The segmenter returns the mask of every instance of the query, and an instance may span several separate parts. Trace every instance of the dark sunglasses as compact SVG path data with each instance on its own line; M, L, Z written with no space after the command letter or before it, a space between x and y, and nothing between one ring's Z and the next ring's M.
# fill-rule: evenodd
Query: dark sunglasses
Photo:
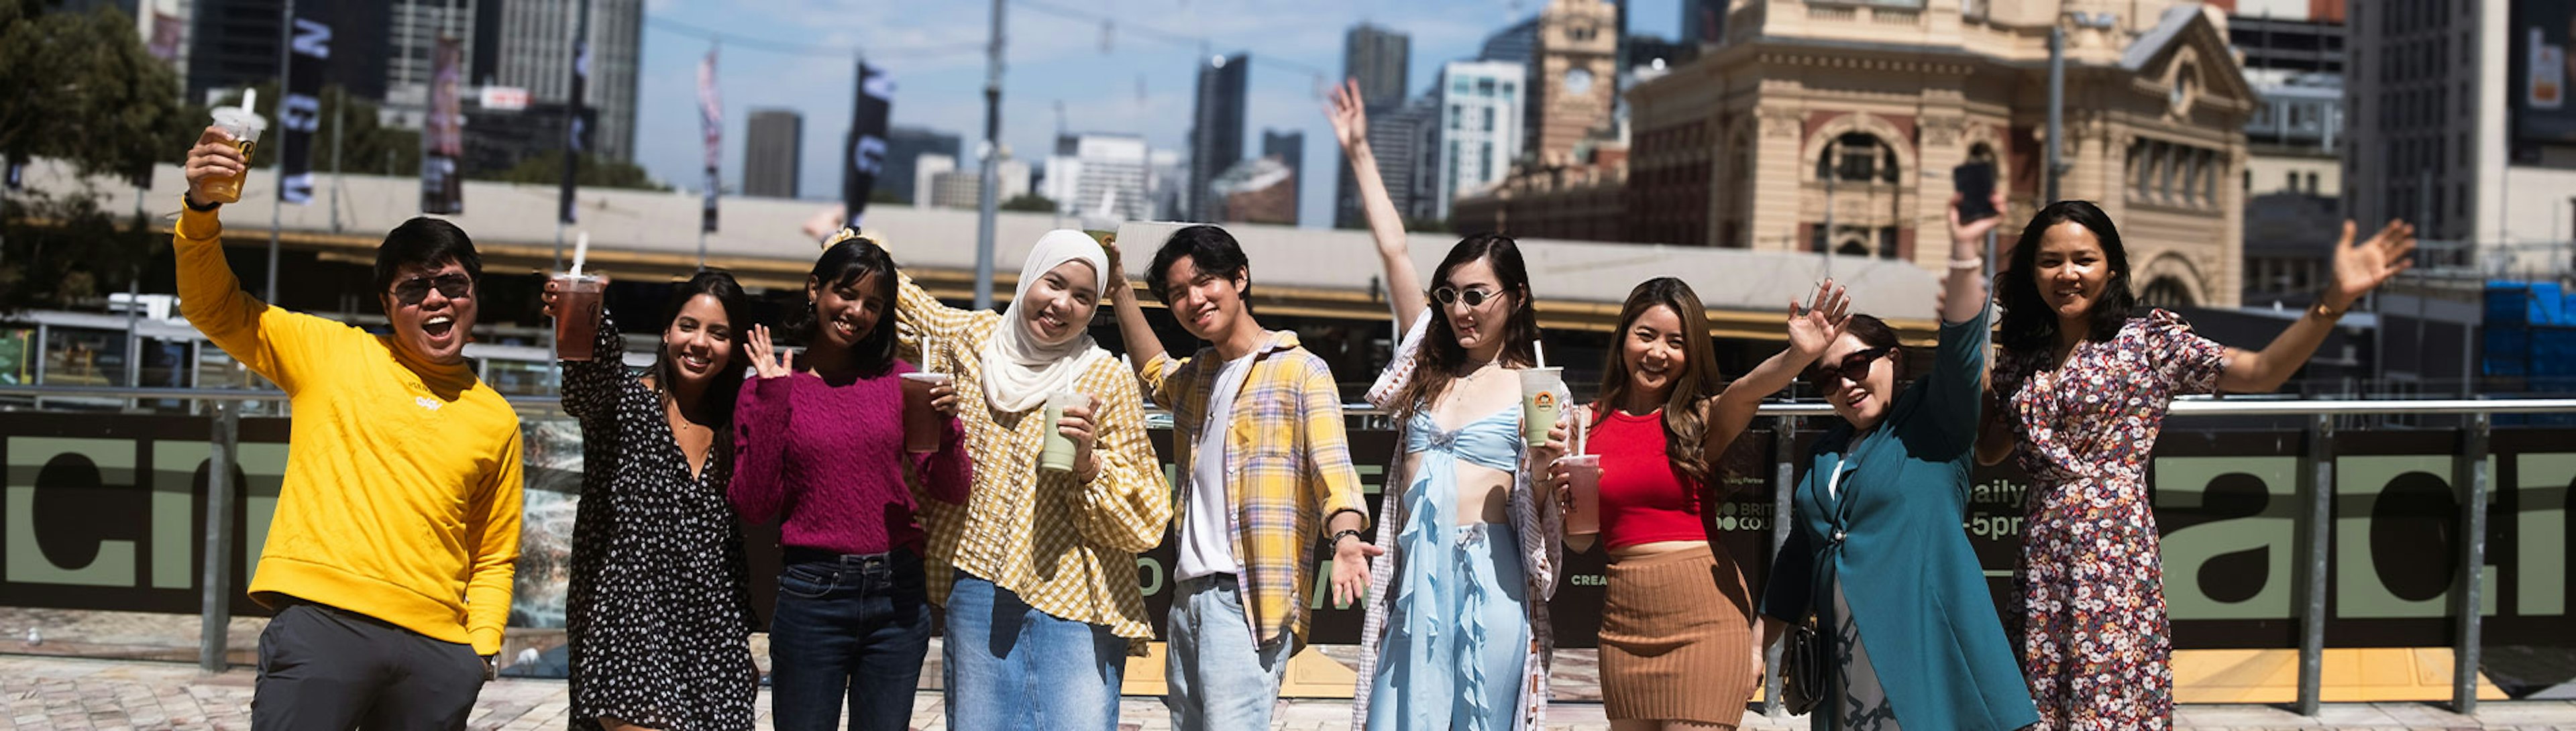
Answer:
M1499 292L1478 288L1462 290L1444 286L1432 291L1433 298L1443 306L1451 305L1463 301L1469 308L1480 307L1486 302L1501 297Z
M1866 378L1872 364L1877 360L1890 354L1894 349L1889 346L1858 351L1848 356L1837 366L1811 368L1806 374L1806 378L1811 386L1820 390L1828 390L1838 385L1838 379L1859 382Z
M464 299L472 297L473 279L465 274L449 273L434 278L424 277L412 277L396 283L391 290L398 302L404 305L416 305L425 300L430 290L434 288L445 297L451 299Z

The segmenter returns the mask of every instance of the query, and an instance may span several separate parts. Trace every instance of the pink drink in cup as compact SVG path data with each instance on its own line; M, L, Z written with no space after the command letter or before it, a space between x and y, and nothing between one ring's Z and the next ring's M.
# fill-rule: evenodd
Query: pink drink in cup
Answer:
M907 451L914 454L935 453L941 446L945 416L933 407L931 393L934 387L952 384L952 377L943 373L911 372L902 374L905 416L905 441Z
M598 325L602 316L602 298L605 280L597 276L560 274L552 278L557 285L555 312L557 358L566 361L588 361L593 359Z
M1600 531L1599 486L1602 470L1599 455L1586 454L1562 457L1557 462L1568 467L1571 505L1564 518L1565 532L1570 535L1596 534Z

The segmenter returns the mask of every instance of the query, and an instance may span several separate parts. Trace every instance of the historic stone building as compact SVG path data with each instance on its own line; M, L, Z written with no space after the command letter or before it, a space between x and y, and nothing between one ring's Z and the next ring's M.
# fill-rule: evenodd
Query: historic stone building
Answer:
M1618 78L1615 60L1618 47L1617 7L1606 0L1551 0L1537 17L1536 46L1526 86L1532 93L1523 130L1529 137L1523 148L1544 165L1558 165L1574 158L1579 144L1597 134L1606 133L1614 118Z
M2221 12L2195 3L2088 0L1970 0L1876 3L1732 0L1723 40L1693 62L1631 89L1627 169L1577 182L1517 180L1488 196L1457 202L1459 227L1564 232L1545 219L1557 199L1598 200L1601 186L1619 186L1627 212L1617 240L1774 251L1817 251L1906 260L1937 271L1945 266L1945 206L1953 191L1951 168L1973 158L1995 161L2018 222L2037 209L2042 193L2050 25L2066 27L2065 131L2059 198L2096 200L2119 226L2142 299L2159 304L2234 305L2239 301L2245 126L2257 103L2229 46Z

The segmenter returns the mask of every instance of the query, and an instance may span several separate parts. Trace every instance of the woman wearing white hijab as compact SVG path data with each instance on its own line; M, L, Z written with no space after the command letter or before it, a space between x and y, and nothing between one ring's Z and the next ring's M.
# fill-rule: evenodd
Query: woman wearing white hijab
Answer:
M1058 229L1040 237L1022 270L1014 297L1004 313L947 307L904 276L899 287L897 313L906 354L917 353L925 370L954 375L974 471L970 501L964 507L924 500L928 533L928 596L946 610L943 651L948 727L959 731L1116 728L1119 689L1130 648L1151 638L1133 555L1157 545L1172 514L1169 488L1147 438L1136 378L1086 334L1105 289L1106 253L1087 233ZM1072 472L1041 470L1038 459L1049 432L1063 434L1077 446ZM1068 407L1059 423L1043 424L1046 399L1059 391L1091 396L1093 408Z

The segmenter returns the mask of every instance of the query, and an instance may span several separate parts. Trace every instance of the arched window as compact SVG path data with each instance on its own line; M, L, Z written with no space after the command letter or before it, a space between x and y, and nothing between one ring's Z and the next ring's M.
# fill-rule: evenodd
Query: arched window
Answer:
M1848 182L1874 182L1897 183L1901 178L1895 150L1872 134L1856 131L1844 133L1828 144L1816 162L1816 178L1821 181Z
M2141 304L2159 307L2191 307L2196 305L2188 289L2179 281L2171 277L2160 277L2151 281L2139 292L2138 300Z

